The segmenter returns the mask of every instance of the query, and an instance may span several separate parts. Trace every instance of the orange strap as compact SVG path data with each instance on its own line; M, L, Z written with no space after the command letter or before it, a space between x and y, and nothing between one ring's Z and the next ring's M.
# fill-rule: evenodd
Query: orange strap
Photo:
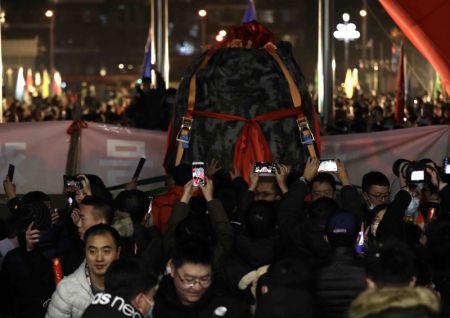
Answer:
M234 166L240 170L243 176L247 180L252 168L252 162L272 162L272 156L269 145L258 122L263 121L270 121L293 116L299 115L301 109L297 108L288 108L259 115L251 119L236 115L199 111L192 112L193 116L210 118L222 120L242 121L245 122L235 143L233 161Z
M205 68L213 54L215 53L215 50L211 50L207 54L197 70L193 75L190 80L189 92L188 101L187 112L182 120L188 122L192 125L193 119L191 114L194 109L196 100L196 85L197 73L201 70ZM175 166L178 166L181 162L184 151L183 142L178 141L177 154L176 152ZM179 139L182 139L189 143L190 135L190 127L183 129L182 127L179 133Z
M298 123L302 141L304 138L312 138L311 142L305 143L307 147L310 157L315 158L317 157L314 145L314 138L307 119L304 114L302 107L301 96L297 86L292 76L284 63L276 51L276 46L272 43L268 43L264 48L272 57L277 63L281 69L288 83L290 92L294 107L299 109L300 111L297 117L297 125Z

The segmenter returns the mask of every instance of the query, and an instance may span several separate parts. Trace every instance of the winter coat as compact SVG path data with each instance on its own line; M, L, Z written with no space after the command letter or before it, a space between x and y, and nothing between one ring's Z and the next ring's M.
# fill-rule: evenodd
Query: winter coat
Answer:
M84 261L73 274L69 275L59 282L56 291L53 293L52 298L47 311L46 318L80 318L85 310L91 302L94 296L90 286L87 280L85 270L86 262Z
M207 205L208 215L212 230L214 266L218 266L221 262L224 256L228 255L232 251L234 238L233 235L233 230L223 207L219 200L214 199L206 203ZM171 257L171 253L176 242L176 238L175 231L178 224L190 214L190 208L188 204L181 202L176 202L170 220L168 229L164 238L163 244L165 259L169 259Z
M385 288L377 288L368 290L364 292L356 299L352 303L349 309L347 318L425 318L438 317L440 306L439 298L431 290L421 287L387 287Z
M352 300L356 298L360 293L366 289L366 273L360 261L358 260L352 247L338 247L333 250L333 254L330 263L316 272L314 276L314 292L316 303L317 312L316 317L325 318L342 318Z
M0 274L0 284L1 288L0 299L0 316L5 315L10 315L17 318L25 317L29 318L34 317L43 317L45 314L45 309L43 305L51 296L55 288L51 261L36 250L28 252L21 246L7 253L3 263L2 270Z
M226 313L225 317L230 318L248 318L251 316L249 308L246 304L237 299L232 297L217 289L213 283L209 288L197 302L191 305L183 305L179 300L172 278L169 276L165 276L161 282L157 293L155 297L155 305L153 313L153 318L209 318L214 317L213 314L218 307L226 307Z
M106 293L97 293L94 297L92 303L88 306L83 315L82 318L124 318L128 317L137 318L143 318L142 314L122 297L116 296Z
M277 219L279 232L285 247L285 252L286 256L304 259L309 263L314 266L325 263L329 258L331 252L331 248L327 242L323 239L324 231L310 219L306 218L305 204L304 199L307 192L307 185L302 181L294 181L288 192L284 194L279 207Z
M162 247L162 240L161 235L157 228L153 226L148 228L141 224L133 224L129 213L116 211L112 226L118 231L121 237L121 258L127 257L136 256L143 260L156 273L161 272L163 254Z

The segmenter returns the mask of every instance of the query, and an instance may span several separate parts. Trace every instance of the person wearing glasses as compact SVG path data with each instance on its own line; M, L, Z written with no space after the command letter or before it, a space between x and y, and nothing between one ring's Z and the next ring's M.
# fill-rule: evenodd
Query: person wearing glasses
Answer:
M412 193L406 183L404 176L400 173L400 190L391 202L390 184L388 178L382 173L378 171L373 171L364 175L362 181L362 195L366 205L365 213L364 217L365 221L365 233L367 238L380 240L382 237L393 236L402 239L404 235L403 226L403 222L404 216L412 200Z
M209 318L214 317L234 317L239 318L250 317L250 311L248 306L239 300L228 295L223 291L214 283L212 266L213 260L213 254L210 245L204 240L200 238L191 238L185 241L178 242L175 247L171 258L168 263L168 270L169 274L164 276L159 285L158 291L155 297L155 305L153 313L153 318L177 318L181 317L188 318L193 317L200 318L205 317Z

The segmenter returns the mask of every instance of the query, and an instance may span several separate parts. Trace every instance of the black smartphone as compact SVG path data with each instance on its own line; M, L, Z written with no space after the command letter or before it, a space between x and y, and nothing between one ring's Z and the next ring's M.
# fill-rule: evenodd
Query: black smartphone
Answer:
M319 167L317 171L320 172L337 172L337 165L335 160L333 159L323 159L325 160L321 160L320 163Z
M7 176L8 176L10 181L12 182L13 180L15 168L15 166L11 164L9 164L8 172Z
M151 214L152 209L153 197L154 196L149 196L149 202L147 214Z
M136 168L135 172L133 176L133 179L137 180L145 163L146 159L143 157L141 158L140 158L139 162Z
M263 175L265 174L270 175L270 174L274 174L275 172L276 167L274 163L270 162L255 162L253 166L253 172L256 173Z

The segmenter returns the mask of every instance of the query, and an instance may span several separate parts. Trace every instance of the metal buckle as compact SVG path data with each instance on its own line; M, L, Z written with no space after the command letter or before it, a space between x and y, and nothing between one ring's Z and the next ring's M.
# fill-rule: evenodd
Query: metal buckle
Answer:
M310 128L308 121L305 117L304 119L297 119L297 123L300 133L300 139L302 144L311 145L315 140L314 135Z
M191 118L185 117L183 116L182 118L181 125L180 129L177 135L176 140L182 143L184 143L188 144L190 140L190 133L192 126L193 119ZM182 137L184 136L188 138L183 139Z

